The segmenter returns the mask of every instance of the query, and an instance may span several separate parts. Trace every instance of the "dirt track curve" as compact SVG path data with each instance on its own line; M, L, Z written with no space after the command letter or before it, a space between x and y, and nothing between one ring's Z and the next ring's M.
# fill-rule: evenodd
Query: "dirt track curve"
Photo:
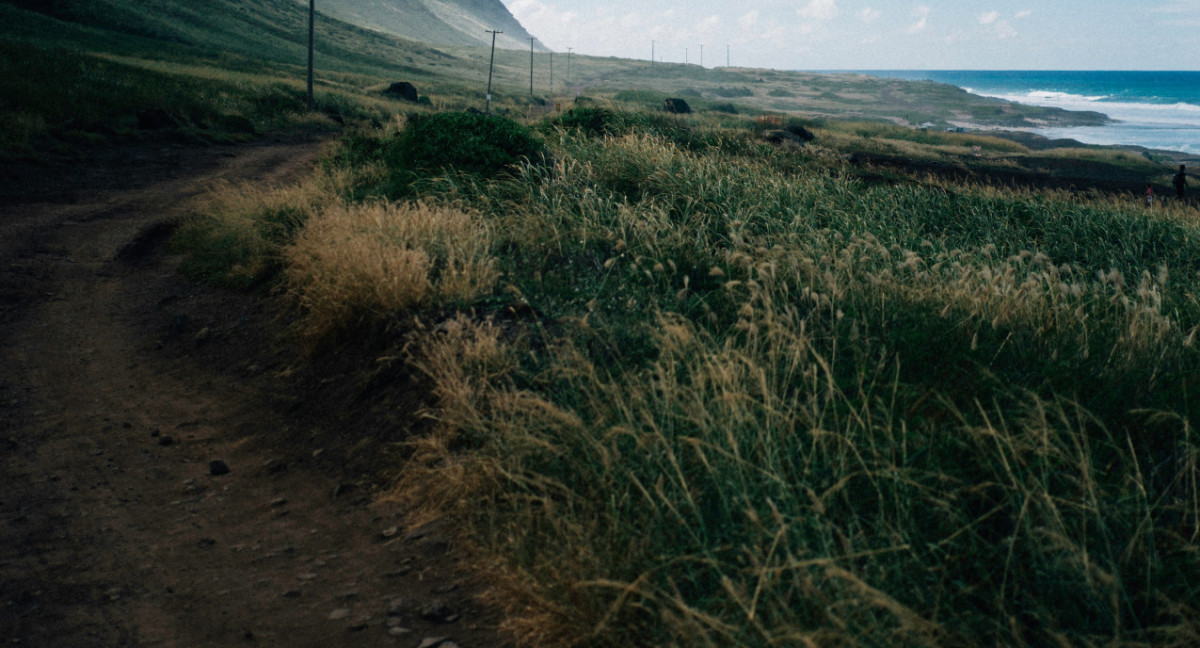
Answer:
M494 617L474 602L477 587L454 570L453 545L437 526L403 529L399 511L377 503L345 473L341 458L309 443L329 436L330 419L308 418L283 379L288 361L269 333L272 315L262 300L200 287L181 279L163 248L172 222L193 212L198 200L220 180L269 184L293 180L308 172L317 159L318 143L274 143L225 148L136 150L61 178L62 193L37 195L55 186L54 169L22 171L31 188L0 206L0 551L0 645L72 647L159 646L439 646L503 646Z

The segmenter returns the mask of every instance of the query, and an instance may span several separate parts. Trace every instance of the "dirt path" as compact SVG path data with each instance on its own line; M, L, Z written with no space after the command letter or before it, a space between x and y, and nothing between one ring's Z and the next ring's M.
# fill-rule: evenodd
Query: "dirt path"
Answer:
M436 526L416 530L399 527L400 511L379 505L344 472L341 456L311 443L329 437L337 419L312 417L288 388L285 352L273 349L268 308L260 300L203 289L181 279L161 251L172 221L188 214L205 191L220 179L269 183L292 180L311 170L319 148L314 143L278 143L225 149L147 151L138 159L73 178L70 200L0 207L0 484L0 646L419 646L436 636L465 648L502 645L494 617L474 604L475 587L455 571L451 544Z

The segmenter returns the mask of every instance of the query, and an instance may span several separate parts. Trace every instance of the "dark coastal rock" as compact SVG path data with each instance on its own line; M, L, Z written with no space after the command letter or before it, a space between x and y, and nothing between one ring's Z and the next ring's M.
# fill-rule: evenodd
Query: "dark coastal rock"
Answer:
M228 474L232 471L225 462L221 460L214 460L210 462L210 474L214 476L220 476Z
M763 139L768 142L775 145L781 145L790 144L800 146L805 145L805 140L799 136L787 130L765 130L762 134Z
M692 111L688 103L684 100L680 98L668 98L664 100L664 108L667 112L675 114L690 114Z
M419 98L418 92L414 85L409 82L393 82L383 94L412 102L417 102Z
M810 131L804 127L797 124L793 124L786 126L784 130L796 136L804 142L810 142L815 139L815 135Z

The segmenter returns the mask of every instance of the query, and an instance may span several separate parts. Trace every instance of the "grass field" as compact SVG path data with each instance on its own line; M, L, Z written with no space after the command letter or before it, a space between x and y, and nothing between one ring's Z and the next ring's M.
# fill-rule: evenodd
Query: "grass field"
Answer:
M497 175L464 174L451 167L417 173L399 203L376 203L393 168L362 141L375 137L383 149L406 130L349 138L309 189L326 195L305 212L297 235L278 243L282 284L293 295L308 343L332 344L383 322L409 336L410 360L432 384L434 434L412 441L413 456L393 494L427 514L457 518L498 583L495 593L525 645L847 646L1189 645L1197 640L1200 515L1200 442L1190 422L1197 417L1200 227L1194 206L1148 210L1131 198L1062 191L1017 189L915 176L884 184L865 181L831 141L850 148L880 141L851 123L815 127L817 145L775 149L722 117L670 118L651 113L602 110L534 123L546 153ZM955 154L972 136L945 134L928 141L894 140L931 159ZM1032 153L997 143L997 156Z
M434 51L341 29L321 79L319 113L304 112L295 38L266 39L261 62L230 41L205 47L206 18L185 7L114 31L0 5L0 17L25 27L0 39L5 155L38 156L46 146L85 146L138 135L137 111L159 106L179 122L173 133L203 141L299 128L342 133L316 174L304 185L271 191L215 186L212 210L181 226L174 243L192 277L245 289L270 288L291 306L295 321L286 331L312 360L361 338L387 337L429 384L429 434L411 440L394 490L416 519L448 515L495 584L491 594L521 646L1196 646L1200 639L1200 438L1191 422L1200 416L1200 214L1194 204L1141 205L1135 189L1169 178L1171 167L1149 155L1093 147L1045 148L991 134L926 131L905 126L982 106L939 87L742 70L710 70L576 57L581 99L523 88L518 52L503 55L497 106L516 119L464 116L460 109L478 105L479 50ZM415 108L377 96L385 81L408 72L407 56L431 103ZM808 127L816 139L808 145L770 146L761 136L764 125ZM910 114L883 113L872 100L884 91L911 97ZM686 96L700 111L682 117L657 110L665 96ZM57 17L79 19L103 3L54 3ZM271 2L277 24L294 25L297 9ZM1004 105L995 119L1029 118ZM147 42L176 44L152 55Z

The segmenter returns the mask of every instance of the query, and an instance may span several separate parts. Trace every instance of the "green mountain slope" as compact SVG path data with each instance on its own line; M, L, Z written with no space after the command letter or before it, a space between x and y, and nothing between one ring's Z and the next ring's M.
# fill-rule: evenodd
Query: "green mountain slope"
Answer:
M498 47L510 49L528 49L531 36L499 0L317 0L318 11L347 22L405 38L438 45L472 45L491 44L489 29L502 31L495 41ZM549 51L539 42L535 42L535 48L541 51ZM306 6L308 0L296 0Z
M0 3L0 10L7 5L24 11L7 10L8 37L68 48L137 56L152 54L161 59L221 59L222 66L258 70L267 62L301 66L306 59L307 11L294 0L202 0L186 3L164 0L8 0ZM388 77L408 67L413 73L426 72L449 56L430 47L322 15L317 25L318 68ZM54 20L34 18L38 13Z

